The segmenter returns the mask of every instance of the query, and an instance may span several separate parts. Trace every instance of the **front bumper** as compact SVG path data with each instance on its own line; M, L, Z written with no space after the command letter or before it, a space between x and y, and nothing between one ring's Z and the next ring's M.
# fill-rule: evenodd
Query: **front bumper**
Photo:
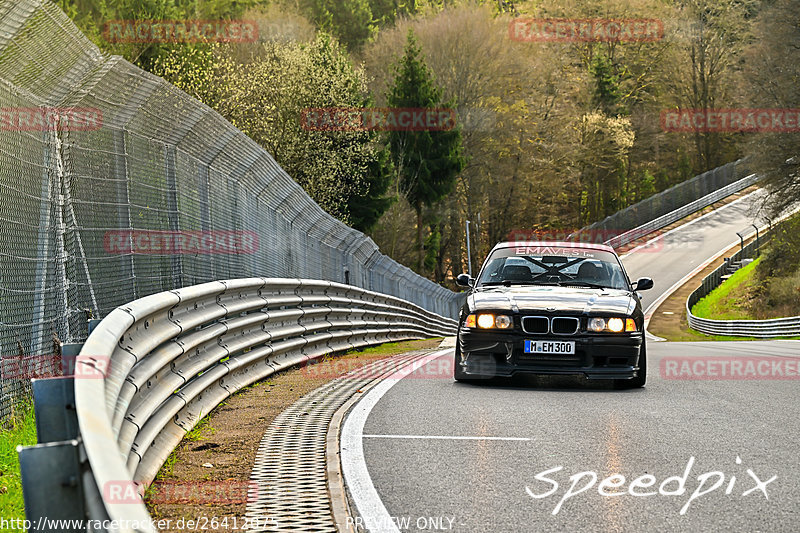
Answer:
M519 373L550 375L582 375L590 379L629 379L635 377L639 367L639 357L643 340L642 332L627 334L593 334L578 333L574 335L530 335L517 331L485 331L460 328L458 336L461 369L468 375L481 376L512 376ZM575 354L569 355L541 354L524 354L524 340L575 341Z

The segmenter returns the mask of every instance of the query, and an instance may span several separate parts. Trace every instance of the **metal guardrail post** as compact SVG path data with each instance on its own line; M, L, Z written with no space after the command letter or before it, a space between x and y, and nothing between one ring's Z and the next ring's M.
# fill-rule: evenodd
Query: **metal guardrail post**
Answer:
M17 447L19 460L26 519L37 525L37 530L54 530L54 526L47 524L57 520L76 520L75 527L65 528L63 522L58 530L72 532L85 531L81 521L86 518L82 483L79 426L75 401L74 378L71 373L74 369L74 360L83 344L68 344L62 346L62 366L66 376L32 380L38 445Z
M703 279L702 284L692 292L687 299L685 309L690 328L703 333L713 335L727 335L743 337L768 338L796 336L800 335L800 316L761 320L721 320L701 318L692 314L692 307L720 285L722 275L730 262L742 260L746 257L758 254L760 243L760 234L763 230L754 225L756 232L756 240L744 247L742 234L738 233L742 247L731 257L726 259L724 263ZM800 206L782 215L779 220L784 220L800 210ZM768 239L772 234L768 233L763 236ZM766 219L769 223L772 229L772 220Z
M751 226L755 229L756 233L755 247L756 253L755 255L758 255L758 251L760 250L760 242L759 229L755 224L751 224Z
M84 499L81 481L81 467L79 441L74 439L17 448L19 459L26 519L37 525L38 530L49 531L86 532L83 521L86 517L84 510ZM77 527L69 528L64 527L64 521L57 530L53 524L57 520L70 521Z

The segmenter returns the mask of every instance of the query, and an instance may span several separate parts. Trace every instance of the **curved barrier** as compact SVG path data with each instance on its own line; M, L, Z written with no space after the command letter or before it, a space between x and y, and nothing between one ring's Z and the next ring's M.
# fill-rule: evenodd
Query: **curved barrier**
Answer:
M635 228L615 236L603 243L615 248L620 247L680 220L693 213L742 190L756 183L762 177L753 173L743 178L666 214L649 221Z
M86 508L91 518L116 520L120 524L148 524L149 515L143 503L108 497L112 493L120 494L120 485L149 484L179 441L203 416L236 391L282 369L312 361L330 353L391 341L455 334L458 323L425 310L405 300L334 282L298 279L250 278L213 282L147 296L113 310L90 334L77 359L74 375L101 379L75 379L75 402L82 441L90 467L90 482L98 490L86 490ZM120 528L120 531L153 531L151 527Z
M800 335L800 316L765 320L717 320L698 317L692 314L691 309L696 303L709 294L722 283L722 277L726 270L727 262L716 269L703 279L703 283L688 296L686 303L686 310L689 327L697 331L707 334L764 338L768 338ZM748 257L752 257L757 254L759 242L753 241L748 244L731 256L730 261L736 262Z
M716 320L701 318L693 315L687 305L687 314L689 326L693 329L707 334L767 338L790 336L800 336L800 316L766 320Z

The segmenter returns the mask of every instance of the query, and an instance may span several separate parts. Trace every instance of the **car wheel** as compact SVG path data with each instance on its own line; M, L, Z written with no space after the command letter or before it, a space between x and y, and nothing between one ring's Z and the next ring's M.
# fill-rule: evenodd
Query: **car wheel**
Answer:
M643 341L639 358L639 369L637 373L637 376L631 379L615 380L615 388L624 390L625 389L631 389L645 387L647 376L647 358L645 341Z
M475 383L489 378L487 376L472 374L468 374L464 372L460 364L461 358L461 354L460 349L457 344L455 351L454 360L454 377L455 381L465 383Z
M460 363L461 361L461 354L460 349L458 343L455 349L454 362L454 377L455 381L462 382L467 382L472 381L463 370Z

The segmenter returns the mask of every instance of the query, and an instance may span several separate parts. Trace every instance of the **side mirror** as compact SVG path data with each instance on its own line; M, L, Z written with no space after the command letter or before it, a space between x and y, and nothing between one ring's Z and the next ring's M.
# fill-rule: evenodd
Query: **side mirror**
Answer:
M470 287L474 285L474 279L469 277L469 275L465 273L461 273L463 274L458 275L456 279L456 283L461 286Z
M635 283L634 287L634 291L641 291L648 290L654 287L654 281L650 278L642 277Z

